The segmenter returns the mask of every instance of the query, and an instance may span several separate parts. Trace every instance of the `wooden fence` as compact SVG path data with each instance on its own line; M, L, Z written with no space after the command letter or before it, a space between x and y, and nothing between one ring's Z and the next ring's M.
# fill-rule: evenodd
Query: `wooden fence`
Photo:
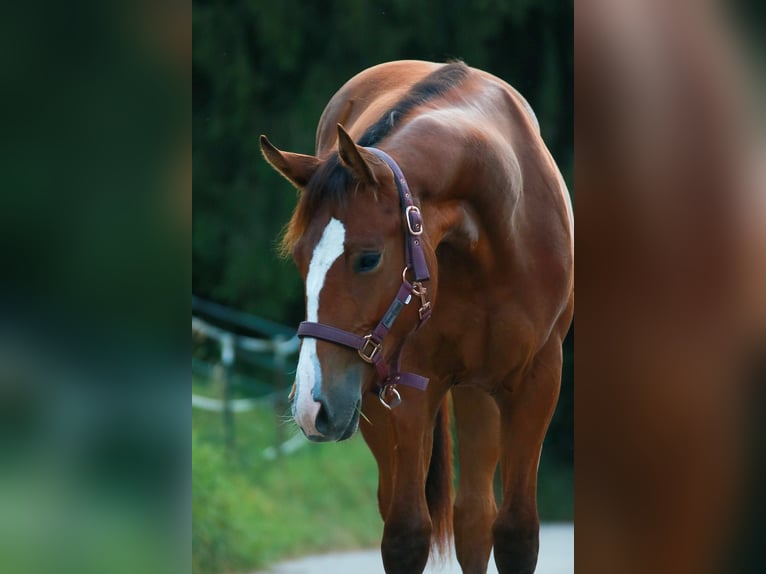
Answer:
M276 419L285 411L289 372L294 371L294 363L292 359L299 349L300 343L293 329L192 295L192 335L217 342L219 353L218 360L222 368L222 398L218 399L192 394L192 408L221 412L226 446L230 448L234 446L236 439L234 414L251 409L257 404L266 400L273 404ZM234 399L233 394L235 364L238 360L252 363L273 373L272 390L268 395L256 398ZM273 449L267 449L264 455L269 458L294 450L299 443L295 440L284 440L283 425L277 424L277 442Z

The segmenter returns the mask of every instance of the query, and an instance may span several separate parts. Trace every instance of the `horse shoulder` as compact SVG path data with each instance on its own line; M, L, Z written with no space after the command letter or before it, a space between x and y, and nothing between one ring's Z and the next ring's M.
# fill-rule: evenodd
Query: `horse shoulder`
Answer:
M523 110L531 125L536 133L540 134L540 127L538 119L533 109L526 98L515 88L503 80L489 73L479 70L473 69L480 77L501 88L500 92L507 105L511 107Z

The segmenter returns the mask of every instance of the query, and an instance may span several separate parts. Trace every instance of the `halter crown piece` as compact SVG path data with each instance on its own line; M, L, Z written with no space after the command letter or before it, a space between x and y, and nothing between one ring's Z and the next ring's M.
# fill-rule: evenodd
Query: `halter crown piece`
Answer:
M404 175L396 162L385 151L368 146L367 150L373 153L385 162L393 172L403 212L405 237L405 266L402 276L402 284L388 309L378 324L369 334L362 336L334 327L316 322L304 321L300 323L297 334L300 338L309 337L323 340L356 349L362 360L373 365L378 373L378 395L382 404L389 409L397 406L402 401L395 385L403 385L425 390L428 383L427 378L411 373L399 372L399 359L398 352L393 362L393 370L383 358L382 342L405 305L409 304L413 295L419 296L420 301L418 329L431 316L431 307L427 292L422 282L430 279L420 236L423 231L423 220L419 209L414 203ZM412 272L414 281L410 283L406 277L408 271Z

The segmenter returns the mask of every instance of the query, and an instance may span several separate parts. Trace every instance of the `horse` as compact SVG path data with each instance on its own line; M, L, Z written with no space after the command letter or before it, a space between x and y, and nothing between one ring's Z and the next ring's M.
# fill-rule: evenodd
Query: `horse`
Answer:
M535 114L521 94L501 79L461 62L395 61L374 66L352 77L328 102L317 127L315 156L278 150L263 134L259 140L264 158L299 191L297 204L281 241L283 254L291 254L305 283L306 318L297 331L302 340L291 401L294 420L311 441L347 440L359 428L378 465L378 508L384 522L381 552L386 573L418 573L424 570L432 547L442 552L453 545L463 573L486 572L492 547L499 572L530 573L536 569L539 541L536 484L542 444L559 396L563 341L573 316L573 224L571 203L562 176L543 141ZM455 422L459 476L454 496L449 404L450 395ZM498 509L494 496L493 479L500 464L503 499Z

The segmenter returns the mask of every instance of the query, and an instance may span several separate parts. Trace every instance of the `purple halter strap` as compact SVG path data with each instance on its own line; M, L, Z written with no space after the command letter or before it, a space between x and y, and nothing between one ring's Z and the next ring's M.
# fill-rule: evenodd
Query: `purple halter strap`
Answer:
M414 294L420 298L419 319L418 328L431 316L431 307L426 289L421 282L429 280L429 275L422 244L423 220L419 209L414 203L404 175L398 165L388 154L377 148L364 148L373 153L385 162L393 172L402 207L405 225L405 268L402 274L402 284L390 306L376 327L365 337L334 327L316 322L301 321L297 333L299 337L312 337L355 349L364 361L374 366L379 378L378 395L383 405L390 409L398 405L401 401L395 385L403 385L425 390L428 383L427 378L411 373L399 372L399 354L393 360L393 370L383 358L382 342L405 305L409 304ZM412 271L414 281L410 283L406 277L408 271Z

